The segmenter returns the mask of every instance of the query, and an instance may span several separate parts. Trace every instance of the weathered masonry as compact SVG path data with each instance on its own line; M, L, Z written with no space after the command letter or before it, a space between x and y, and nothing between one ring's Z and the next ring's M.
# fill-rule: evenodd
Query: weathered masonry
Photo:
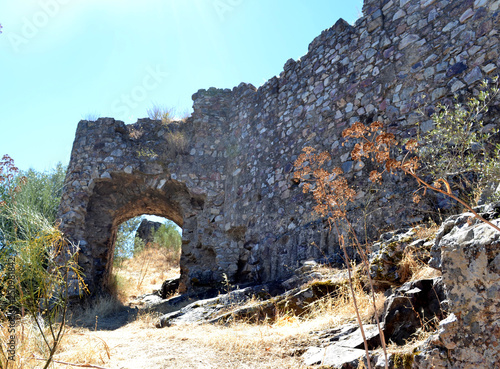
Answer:
M342 146L341 130L356 121L381 121L401 139L417 135L417 124L424 132L433 126L429 117L438 102L450 102L455 94L464 95L473 93L478 82L498 73L500 0L365 0L362 17L352 26L341 20L314 40L303 59L287 61L282 72L259 88L243 83L232 90L210 88L193 94L194 112L186 122L167 125L144 118L131 125L109 118L79 122L60 209L61 227L81 248L79 262L93 291L106 284L110 272L117 225L139 214L154 214L171 219L184 229L181 264L183 290L215 284L226 274L232 282L267 281L283 277L302 260L335 254L337 247L326 226L310 215L311 201L292 180L294 160L305 145L329 150L358 190L358 207L351 212L360 223L367 222L369 231L422 220L423 210L432 211L432 203L421 209L408 206L407 195L415 189L414 184L399 177L393 177L389 185L373 190L367 178L369 162L353 162L349 156L349 146ZM424 107L426 117L416 112L417 107Z

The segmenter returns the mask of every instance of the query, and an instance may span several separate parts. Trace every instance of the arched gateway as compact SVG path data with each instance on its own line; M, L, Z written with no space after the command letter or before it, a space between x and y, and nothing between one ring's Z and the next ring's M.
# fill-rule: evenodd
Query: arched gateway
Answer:
M189 155L189 151L193 150L193 121L164 123L145 118L130 126L110 118L101 118L94 122L81 121L78 127L60 210L62 230L80 247L79 262L91 291L95 292L106 287L111 273L114 247L118 226L124 221L142 214L156 215L170 219L183 229L183 240L181 270L183 277L181 289L185 291L189 287L210 286L231 268L219 272L221 261L216 259L216 252L209 247L201 247L203 240L214 239L213 244L217 245L224 241L211 236L210 231L217 215L223 213L224 186L221 177L225 166L224 157L215 158L209 166L194 155ZM208 176L203 173L212 169ZM197 265L192 271L191 264ZM230 260L236 265L238 260Z

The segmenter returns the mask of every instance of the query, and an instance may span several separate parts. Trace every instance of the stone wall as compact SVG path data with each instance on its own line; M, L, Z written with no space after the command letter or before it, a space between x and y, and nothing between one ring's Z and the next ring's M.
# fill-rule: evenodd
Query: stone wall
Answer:
M350 214L360 231L366 229L369 237L376 235L379 230L419 221L427 214L436 210L434 203L423 204L418 208L408 203L408 195L416 188L413 183L399 176L388 178L383 188L372 186L367 177L372 163L351 161L350 144L343 146L341 131L355 121L370 122L378 119L399 138L417 137L418 129L425 131L433 127L430 118L438 102L451 103L454 95L465 96L476 92L478 81L498 74L500 1L390 0L365 0L362 16L353 27L341 19L312 42L306 55L299 60L288 60L282 72L259 88L243 83L232 90L208 89L193 94L193 114L186 122L167 125L144 118L131 126L107 117L94 122L81 121L78 126L60 212L63 230L81 245L81 263L94 289L105 282L110 271L113 245L118 224L131 217L145 213L167 217L183 228L182 277L181 290L217 284L225 273L233 283L273 280L284 277L303 260L337 254L338 246L323 222L311 215L312 201L293 181L293 164L304 145L329 150L333 157L332 165L340 166L358 192L357 202ZM490 123L497 124L493 108ZM424 115L415 112L423 107ZM186 143L179 142L181 134Z

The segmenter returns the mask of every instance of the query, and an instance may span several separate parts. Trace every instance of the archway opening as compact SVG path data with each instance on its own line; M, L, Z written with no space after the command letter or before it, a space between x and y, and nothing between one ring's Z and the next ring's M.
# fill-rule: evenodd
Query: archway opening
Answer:
M158 295L164 298L174 295L177 291L178 282L180 277L180 261L182 241L182 229L174 222L166 218L153 215L144 214L129 219L118 226L114 247L112 282L112 288L122 303L129 302L142 295L158 291Z
M119 226L133 218L144 215L154 215L166 218L182 229L184 234L183 238L192 236L196 226L196 215L203 207L203 197L191 194L185 184L171 179L164 179L155 176L116 174L109 180L102 180L94 182L92 195L89 200L85 222L84 237L86 244L82 246L79 261L86 275L90 290L95 294L111 292L113 285L112 277L115 243L117 239ZM180 263L181 275L186 273L182 259ZM189 242L182 240L183 253Z

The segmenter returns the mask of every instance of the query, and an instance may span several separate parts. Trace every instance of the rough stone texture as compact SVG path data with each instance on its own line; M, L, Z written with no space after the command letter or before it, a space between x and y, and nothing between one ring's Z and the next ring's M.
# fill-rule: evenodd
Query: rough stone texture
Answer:
M282 72L259 88L243 83L232 90L208 89L193 94L193 115L184 123L166 125L145 119L128 126L111 118L79 122L60 209L61 229L80 245L80 262L92 292L106 285L110 273L116 229L121 222L140 214L153 214L169 218L183 229L180 291L187 291L205 286L221 285L224 273L232 283L261 282L287 277L300 261L337 253L339 249L327 226L310 215L312 201L293 180L293 163L302 148L307 145L329 150L333 156L332 165L341 166L358 191L357 201L350 213L358 230L367 229L371 238L381 229L414 223L436 209L434 204L422 204L420 209L408 205L409 194L415 189L414 183L399 176L387 177L385 187L373 191L366 174L371 170L372 163L354 163L348 155L353 143L342 145L341 131L355 121L381 120L399 139L417 136L416 121L428 129L433 126L428 116L421 117L414 110L424 104L427 113L433 112L438 102L450 103L453 96L473 93L479 80L497 73L499 61L499 1L484 2L437 0L365 0L362 17L352 26L341 20L312 41L307 54L299 60L288 60ZM175 139L175 133L184 135L185 144Z
M172 295L177 291L179 287L180 279L178 278L171 278L173 279L168 279L163 282L161 288L158 292L161 298L165 299Z
M380 287L385 288L396 285L400 285L408 279L408 275L404 275L405 271L400 269L400 263L406 252L412 253L414 258L425 263L429 261L429 250L433 244L431 240L415 238L416 228L404 229L388 232L381 235L379 241L372 244L369 257L370 267L370 273L376 287Z
M500 234L489 226L475 220L469 212L450 219L442 226L442 234L437 247L440 252L440 264L443 275L443 279L449 300L450 315L440 323L438 333L430 338L420 354L415 357L414 368L496 368L500 366ZM500 225L500 220L492 220L496 225Z
M144 241L145 245L146 244L153 241L153 236L154 232L158 230L162 224L162 223L158 222L150 221L146 219L143 219L137 229L135 236L139 238Z
M391 341L403 346L408 339L423 325L434 319L441 320L446 314L448 304L446 298L441 279L434 279L420 280L413 282L408 282L394 292L385 302L383 321L384 331L384 335L387 341Z
M331 329L327 331L317 332L319 335L318 339L326 343L321 347L310 347L302 356L304 362L308 367L316 364L320 364L322 368L333 368L352 369L359 368L360 361L364 361L366 368L366 353L364 349L364 341L359 327L355 324L347 324L337 328ZM379 346L380 342L379 332L376 325L363 325L364 333L370 350Z

